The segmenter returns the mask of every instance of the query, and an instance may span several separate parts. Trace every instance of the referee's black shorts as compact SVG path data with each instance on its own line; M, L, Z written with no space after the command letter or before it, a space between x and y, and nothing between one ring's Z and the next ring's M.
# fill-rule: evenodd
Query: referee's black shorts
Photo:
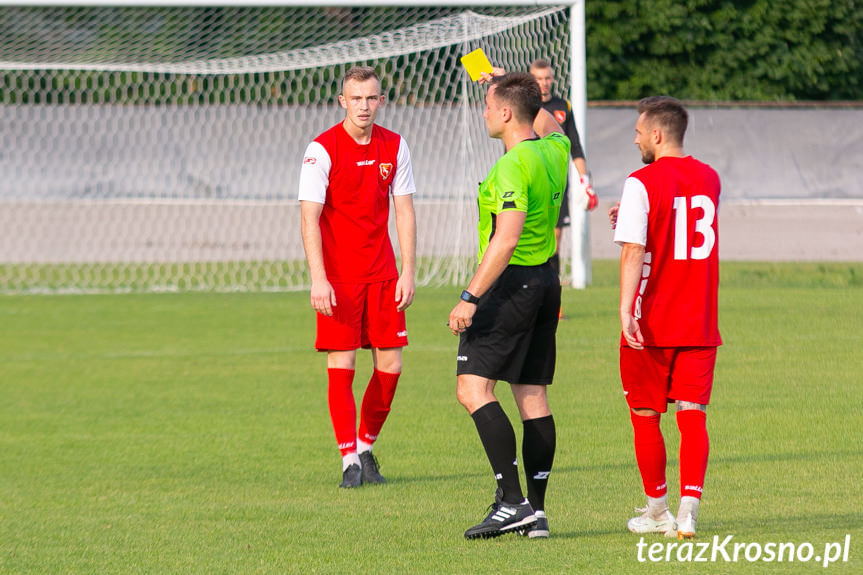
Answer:
M485 378L517 384L550 385L554 376L556 357L556 330L558 325L561 295L559 277L547 262L538 266L523 266L509 265L487 293L481 298L471 325L460 337L457 362L457 373L477 375Z

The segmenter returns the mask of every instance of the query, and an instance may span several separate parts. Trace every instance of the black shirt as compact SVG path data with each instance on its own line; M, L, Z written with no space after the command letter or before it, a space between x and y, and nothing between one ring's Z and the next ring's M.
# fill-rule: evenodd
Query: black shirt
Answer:
M569 102L553 95L550 101L542 103L542 107L553 115L563 129L565 134L569 138L571 145L571 156L573 159L585 157L580 142L579 136ZM563 121L560 120L563 116Z

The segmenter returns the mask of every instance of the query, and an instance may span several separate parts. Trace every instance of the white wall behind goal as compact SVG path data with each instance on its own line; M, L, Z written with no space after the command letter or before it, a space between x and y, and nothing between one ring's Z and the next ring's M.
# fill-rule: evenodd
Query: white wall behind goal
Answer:
M863 199L863 106L855 108L728 108L689 106L689 126L685 139L685 151L712 165L722 178L722 202L747 202L769 200L806 203L815 200ZM619 199L624 179L628 174L642 166L637 148L633 143L637 113L634 107L620 108L591 108L588 115L588 151L594 186L602 198Z
M5 263L158 262L303 259L296 194L298 177L304 147L316 135L344 117L337 107L221 106L181 107L81 106L75 115L58 106L0 106L0 203L0 244ZM722 177L724 202L784 200L788 203L863 197L863 110L785 110L692 108L686 150L714 166ZM401 132L413 148L420 257L453 255L466 245L476 247L475 189L496 156L503 152L500 142L479 136L472 138L477 158L490 158L467 171L459 156L467 152L458 144L464 111L456 107L434 106L413 109L395 106L382 110L379 123ZM635 111L631 108L593 108L588 113L588 159L596 189L604 200L617 199L625 176L642 165L632 140ZM481 109L473 109L474 131L482 132Z
M6 207L0 220L9 219L0 229L0 242L5 262L182 261L233 259L303 259L296 194L304 149L316 135L344 118L341 110L334 107L219 106L194 107L83 106L73 115L59 106L0 107L0 172L0 199ZM394 107L381 113L379 123L401 132L411 146L416 183L420 257L453 254L457 245L476 244L476 187L491 164L467 166L460 158L466 151L460 144L463 111L456 107L432 106L415 109ZM501 143L487 138L474 138L476 156L493 158L504 152ZM482 111L474 108L474 132L482 129Z

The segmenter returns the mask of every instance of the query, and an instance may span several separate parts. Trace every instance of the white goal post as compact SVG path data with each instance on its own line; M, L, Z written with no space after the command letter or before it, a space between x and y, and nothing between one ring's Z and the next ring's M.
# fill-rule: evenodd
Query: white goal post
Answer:
M503 149L486 136L482 116L483 89L468 80L458 57L481 46L495 63L509 69L525 69L535 57L551 59L562 92L570 97L584 147L586 111L584 48L584 0L564 1L422 2L373 0L359 7L331 1L90 1L5 2L0 14L0 202L0 292L176 291L181 290L290 290L307 288L308 278L299 231L297 180L303 151L310 139L344 117L337 103L338 79L353 64L373 65L379 72L387 99L378 122L404 135L411 147L417 185L418 285L462 285L476 265L476 187ZM586 212L572 200L573 226L562 249L562 261L576 288L591 282Z

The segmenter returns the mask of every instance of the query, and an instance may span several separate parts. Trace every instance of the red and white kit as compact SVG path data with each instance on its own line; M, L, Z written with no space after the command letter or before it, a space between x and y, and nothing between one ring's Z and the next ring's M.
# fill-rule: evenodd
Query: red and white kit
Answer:
M320 225L324 262L328 281L333 285L337 303L330 318L318 313L316 347L320 350L347 350L362 347L390 348L408 345L404 312L396 309L395 286L398 276L394 252L388 234L390 195L415 194L409 147L400 135L375 124L369 144L358 144L339 123L316 138L307 148L301 169L299 199L323 204Z
M621 378L628 405L632 410L649 409L657 413L649 414L631 412L636 457L646 496L661 510L667 490L666 475L666 452L659 416L670 402L680 402L676 416L680 437L680 482L681 504L676 522L665 507L662 516L653 515L634 518L628 524L631 531L676 529L678 537L693 537L698 502L702 494L709 451L709 441L704 408L709 402L713 384L717 346L722 344L717 321L718 279L718 210L720 190L719 177L711 167L693 158L669 155L661 157L631 175L625 182L614 239L618 243L644 245L642 275L630 312L638 322L645 349L632 349L621 337L620 360Z
M388 235L389 195L405 195L415 193L409 148L399 134L374 124L370 144L357 144L340 123L318 136L306 149L301 170L299 199L325 204L320 219L324 261L328 280L332 283L370 283L396 278L398 274L391 242Z
M645 257L641 282L632 307L633 316L638 320L646 347L714 347L722 344L717 322L718 272L718 226L717 219L720 190L719 177L711 167L687 155L683 158L664 157L631 174L625 183L614 238L617 244L633 243L645 246Z

